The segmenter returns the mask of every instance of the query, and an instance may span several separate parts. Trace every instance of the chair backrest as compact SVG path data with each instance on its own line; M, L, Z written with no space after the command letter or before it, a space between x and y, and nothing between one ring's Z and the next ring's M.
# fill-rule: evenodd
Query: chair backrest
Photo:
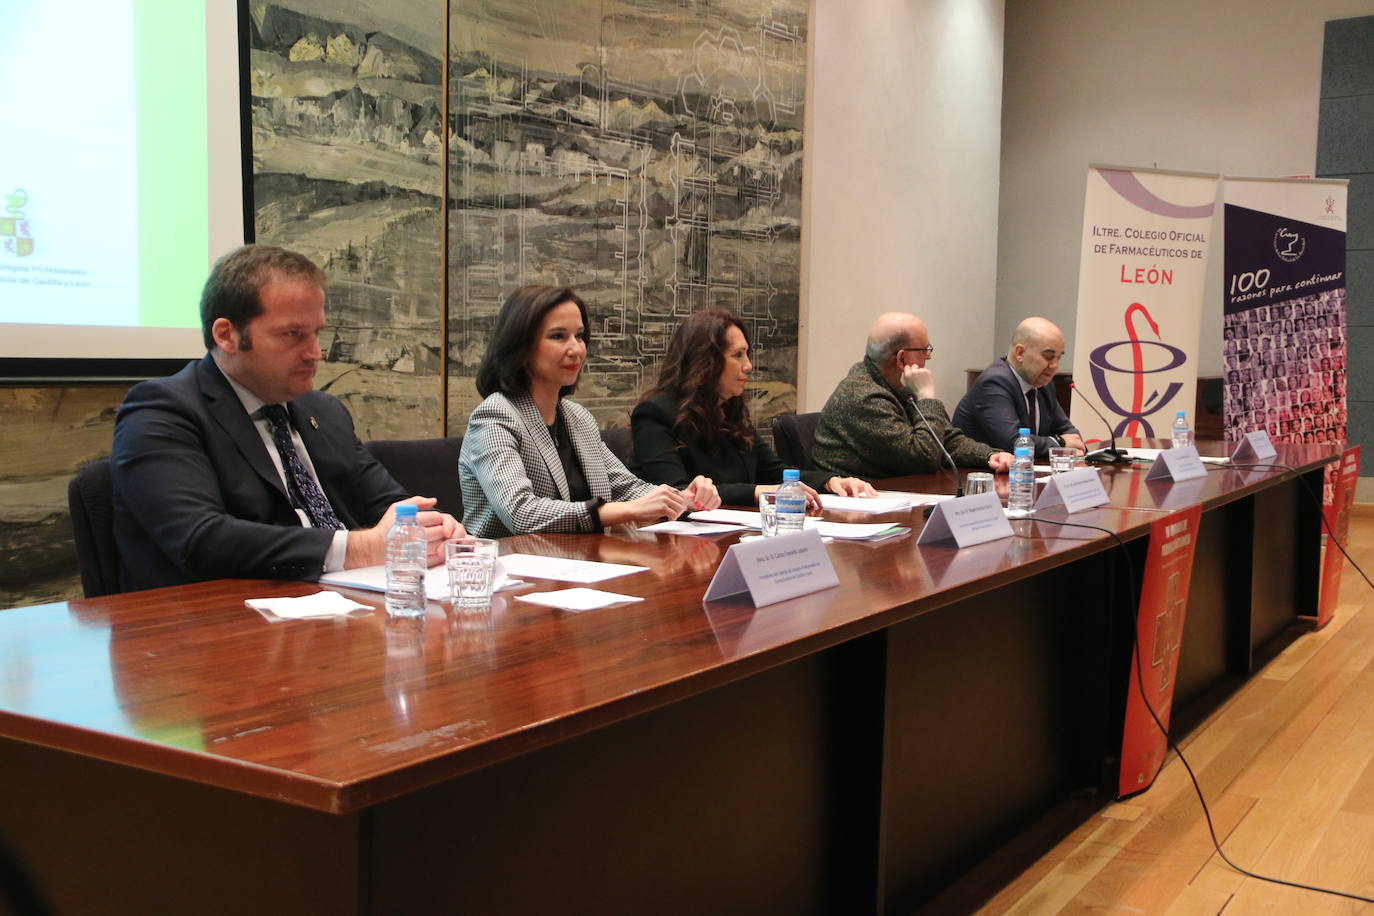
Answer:
M605 428L601 430L601 436L604 443L611 452L627 467L631 466L633 459L633 446L631 432L628 428Z
M413 495L430 496L437 499L436 508L461 520L463 509L458 467L462 441L460 437L411 440L375 440L365 443L366 448L374 455L403 488Z
M814 470L815 466L812 456L816 430L819 420L820 412L802 414L778 415L772 421L775 450L786 467L794 467L804 470Z
M120 560L118 546L114 536L112 483L108 459L98 459L85 464L69 482L68 501L83 592L87 598L120 593Z

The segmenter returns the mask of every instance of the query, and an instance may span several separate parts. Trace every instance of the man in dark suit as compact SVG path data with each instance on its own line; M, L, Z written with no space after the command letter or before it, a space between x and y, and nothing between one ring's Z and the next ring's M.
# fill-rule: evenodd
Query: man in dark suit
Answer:
M1047 458L1050 447L1073 447L1080 456L1086 452L1083 440L1062 409L1051 385L1065 351L1064 338L1059 328L1044 318L1033 317L1025 320L1016 328L1007 356L998 359L985 369L957 406L951 422L970 436L999 448L1011 448L1020 428L1029 428L1035 443L1035 458Z
M131 390L118 411L111 460L114 495L114 527L121 554L121 585L126 591L225 577L316 580L325 571L381 564L396 502L412 502L427 510L435 500L409 496L357 440L349 412L332 396L312 390L320 351L317 337L325 325L323 273L304 256L271 246L244 246L216 262L202 295L200 318L208 354L171 377L141 383ZM463 530L447 513L419 512L429 543L431 564L438 561L443 540Z

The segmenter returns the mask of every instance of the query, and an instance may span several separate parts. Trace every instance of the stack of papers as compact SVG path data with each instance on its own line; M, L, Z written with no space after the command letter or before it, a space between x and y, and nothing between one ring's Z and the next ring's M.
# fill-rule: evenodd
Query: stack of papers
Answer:
M324 574L319 581L323 585L352 588L380 592L386 592L385 567L379 565L338 571ZM428 568L425 578L426 600L442 602L449 600L449 584L446 566L440 565ZM493 592L525 585L523 581L511 577L509 569L505 564L506 557L501 557L496 560L493 573Z

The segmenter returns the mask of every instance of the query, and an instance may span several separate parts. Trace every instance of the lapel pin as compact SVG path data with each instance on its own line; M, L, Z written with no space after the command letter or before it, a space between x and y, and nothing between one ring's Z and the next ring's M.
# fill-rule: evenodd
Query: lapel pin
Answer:
M313 429L318 430L319 428L319 423L315 417L311 416L309 419L309 422Z

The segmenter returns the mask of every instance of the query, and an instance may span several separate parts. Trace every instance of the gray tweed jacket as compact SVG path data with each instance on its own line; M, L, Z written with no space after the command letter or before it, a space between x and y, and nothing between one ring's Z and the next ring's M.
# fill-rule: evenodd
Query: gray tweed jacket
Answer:
M532 398L526 395L511 397L498 393L488 396L471 414L462 445L458 469L463 499L465 528L474 536L501 537L532 532L592 532L597 526L587 503L570 501L567 481L556 447ZM584 407L563 399L558 406L592 495L613 502L638 498L654 488L634 475L604 446L596 420Z
M818 468L840 474L872 479L936 472L944 460L926 425L917 418L908 398L892 389L868 357L853 366L824 405L817 429L813 456ZM920 410L958 465L986 469L987 460L996 450L965 435L950 423L944 404L936 398L921 399Z

